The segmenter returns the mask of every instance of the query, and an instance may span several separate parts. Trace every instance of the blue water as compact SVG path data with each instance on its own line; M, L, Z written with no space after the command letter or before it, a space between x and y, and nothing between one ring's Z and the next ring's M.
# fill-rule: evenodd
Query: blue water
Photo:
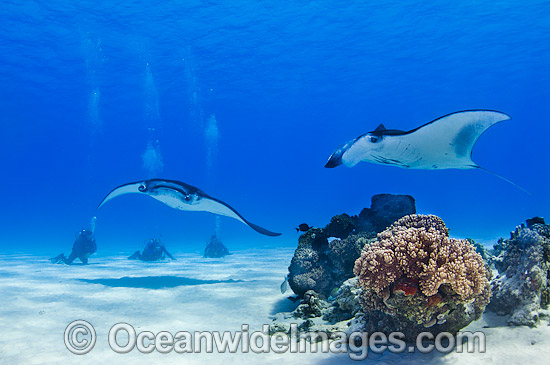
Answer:
M297 245L294 227L303 222L322 227L337 213L357 214L377 192L411 194L416 198L418 212L441 215L454 235L489 239L504 235L522 221L536 215L550 217L548 123L550 111L550 3L546 1L400 1L189 1L110 2L45 0L0 2L0 164L2 199L0 244L2 251L57 253L60 248L68 251L76 234L96 214L98 251L131 251L142 246L144 239L161 236L175 252L203 246L216 229L216 217L207 213L178 212L143 196L125 196L112 201L96 213L96 206L114 186L155 176L185 181L232 205L250 221L283 234L280 238L263 237L234 219L220 218L220 236L229 247L272 247ZM322 168L335 147L383 123L389 128L408 130L451 112L472 108L495 109L511 115L513 119L493 127L481 137L473 152L474 161L530 190L532 196L483 171L463 170L424 171L361 163L352 168Z

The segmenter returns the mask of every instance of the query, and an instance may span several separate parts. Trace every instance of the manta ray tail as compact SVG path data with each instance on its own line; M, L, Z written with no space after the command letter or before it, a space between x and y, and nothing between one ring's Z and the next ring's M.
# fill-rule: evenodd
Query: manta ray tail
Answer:
M486 172L503 180L518 188L524 192L530 195L532 195L532 193L531 193L522 187L512 181L508 179L489 170L477 165L474 165L474 167Z
M266 229L247 221L245 222L253 229L259 233L269 236L280 236L281 234L282 233L278 233L272 232Z

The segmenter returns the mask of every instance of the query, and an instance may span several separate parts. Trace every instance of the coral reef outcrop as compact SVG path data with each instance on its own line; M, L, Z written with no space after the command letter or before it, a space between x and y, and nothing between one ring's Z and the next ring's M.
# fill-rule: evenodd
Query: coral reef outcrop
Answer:
M356 228L356 220L345 213L341 214L342 215L337 215L331 218L331 222L325 226L324 233L329 237L333 237L343 239L347 238Z
M481 257L467 240L450 239L445 223L438 217L431 215L409 215L398 220L389 228L378 235L378 241L364 247L361 255L355 263L354 272L358 277L358 285L363 289L362 300L363 309L367 315L373 314L377 320L369 321L366 330L371 330L372 323L383 322L383 329L404 332L409 339L427 328L435 332L445 331L455 333L472 321L480 317L491 296L489 281L490 274ZM376 328L381 328L377 323Z
M387 334L398 331L404 333L406 341L414 341L419 333L428 331L434 334L445 332L455 333L480 317L489 301L491 294L490 280L491 272L471 241L450 238L444 222L437 216L412 214L402 217L373 239L371 234L354 232L344 239L329 239L322 228L311 230L301 237L299 247L290 268L291 273L301 271L293 277L308 285L296 289L296 282L289 281L296 293L302 292L303 300L294 312L276 314L271 328L272 332L289 330L289 323L298 323L298 333L316 331L330 335L335 331L383 332ZM350 275L350 267L356 276L339 281L334 279L334 272L342 273L340 279ZM338 254L339 260L329 257ZM352 258L355 254L357 258L352 264Z
M397 221L388 229L378 235L378 241L364 248L360 257L355 263L354 272L359 278L360 285L379 293L397 280L403 277L410 281L416 282L422 293L428 297L437 294L441 285L449 285L452 290L466 301L480 294L484 289L487 282L484 265L481 255L476 252L475 247L466 240L460 240L449 238L447 229L443 221L438 217L431 215L408 215Z
M376 234L393 223L393 218L397 219L415 211L414 200L411 196L403 195L380 194L372 197L372 203L371 208L365 208L359 216L351 216L343 214L332 217L331 222L323 228L312 228L300 236L298 246L289 267L289 284L292 290L301 297L309 290L313 290L324 298L328 298L331 292L338 288L345 280L353 277L353 264L360 254L362 247L376 238Z
M550 302L550 226L545 224L542 218L536 217L527 220L527 226L523 225L517 227L515 231L510 233L510 238L505 240L501 239L495 246L495 252L499 254L492 259L499 274L491 281L493 296L487 308L501 315L509 315L508 325L522 325L535 326L539 321L540 317L548 315L548 306Z
M289 284L294 293L303 296L307 291L312 290L327 298L334 289L339 287L345 280L353 276L353 264L360 253L362 248L369 240L369 236L363 233L351 235L344 239L328 239L323 229L314 228L300 236L299 243L289 266Z

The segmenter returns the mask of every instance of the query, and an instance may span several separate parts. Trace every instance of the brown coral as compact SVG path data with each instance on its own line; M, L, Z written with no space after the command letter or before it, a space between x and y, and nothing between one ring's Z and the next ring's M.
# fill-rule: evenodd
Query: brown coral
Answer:
M378 235L378 241L364 248L354 266L354 272L359 278L359 285L366 289L373 289L377 294L403 276L409 279L417 279L422 293L428 297L437 294L441 285L448 284L452 290L464 300L468 300L474 296L480 294L486 286L487 280L483 260L472 245L465 240L458 240L449 238L447 229L443 221L438 217L433 215L414 215L406 216L398 220L389 228Z

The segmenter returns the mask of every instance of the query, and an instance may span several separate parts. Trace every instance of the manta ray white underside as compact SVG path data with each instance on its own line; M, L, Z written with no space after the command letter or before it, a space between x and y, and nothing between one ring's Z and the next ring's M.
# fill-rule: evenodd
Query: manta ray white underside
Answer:
M127 194L143 194L151 197L175 209L191 211L202 211L233 218L247 225L259 233L269 236L278 236L281 234L272 232L248 221L232 207L222 201L212 197L195 187L176 180L152 179L143 181L124 184L112 190L102 201L99 205L98 209L103 206L106 202L116 197Z

